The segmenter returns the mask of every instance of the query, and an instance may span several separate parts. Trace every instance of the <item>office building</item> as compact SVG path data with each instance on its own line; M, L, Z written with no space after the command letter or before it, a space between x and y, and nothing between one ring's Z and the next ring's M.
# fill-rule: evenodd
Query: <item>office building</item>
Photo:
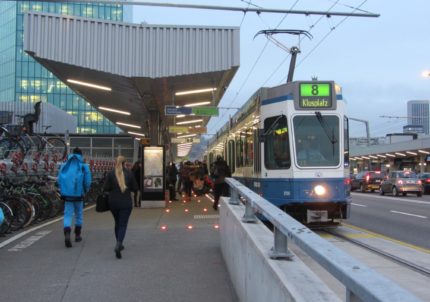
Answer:
M108 133L116 133L117 127L106 119L103 115L93 108L82 98L76 94L50 72L23 51L23 16L26 11L41 11L49 13L79 16L116 21L123 21L124 12L122 5L91 3L86 2L78 3L27 1L0 1L0 102L10 102L33 103L40 101L54 105L76 117L78 122L77 132L85 134ZM125 14L131 17L131 6L127 7L130 12Z
M429 120L430 114L429 105L430 101L428 100L412 100L407 102L407 113L408 125L421 126L423 127L423 132L428 135L429 133Z

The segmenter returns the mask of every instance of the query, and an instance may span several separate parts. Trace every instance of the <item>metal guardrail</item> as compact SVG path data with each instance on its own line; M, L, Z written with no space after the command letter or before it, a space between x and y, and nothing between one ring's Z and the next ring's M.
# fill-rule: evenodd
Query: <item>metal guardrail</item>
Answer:
M294 219L290 216L233 178L227 178L226 182L230 185L231 195L229 203L235 205L240 205L239 195L245 199L245 213L242 219L243 222L250 223L258 221L253 211L259 212L274 225L274 246L268 255L273 259L290 259L294 256L288 249L288 238L292 241L343 284L346 288L346 302L359 301L371 302L374 301L400 302L413 301L421 301L411 293L402 288L397 284L386 278L355 259L320 237L308 228Z

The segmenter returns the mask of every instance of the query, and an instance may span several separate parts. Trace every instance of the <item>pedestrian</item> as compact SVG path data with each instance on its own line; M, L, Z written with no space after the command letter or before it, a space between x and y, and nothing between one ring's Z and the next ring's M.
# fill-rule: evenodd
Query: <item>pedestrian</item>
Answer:
M214 163L212 167L211 175L213 179L214 185L214 201L213 208L216 212L218 210L219 200L221 196L229 196L229 187L225 180L226 177L231 177L231 172L229 167L226 161L219 155Z
M176 197L176 193L175 188L176 190L176 184L178 172L177 168L174 162L170 162L166 170L167 178L167 183L169 191L169 200L175 201L179 200Z
M125 236L130 215L133 207L132 205L131 192L137 193L138 186L132 172L125 168L125 158L122 156L118 156L115 163L115 168L108 173L104 186L104 191L109 193L109 207L115 222L114 234L115 232L116 244L114 250L115 254L118 259L122 258L121 252L124 248L123 243Z
M60 166L58 177L58 185L59 183L61 197L64 201L64 216L63 221L65 240L65 246L69 248L72 247L71 238L70 239L71 234L72 218L75 217L75 227L74 231L75 235L75 242L79 242L83 240L81 235L83 222L83 195L89 191L91 184L91 173L88 164L84 163L81 149L75 148L72 153L68 157L67 161Z
M132 171L138 186L138 190L134 195L134 206L136 207L140 207L141 205L141 163L140 161L136 161L132 168Z

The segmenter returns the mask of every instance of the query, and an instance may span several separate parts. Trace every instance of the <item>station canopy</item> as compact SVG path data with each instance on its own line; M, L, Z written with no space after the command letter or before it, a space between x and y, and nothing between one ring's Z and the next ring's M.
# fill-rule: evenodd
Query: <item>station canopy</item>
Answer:
M134 24L37 12L30 12L25 15L24 36L24 50L61 80L125 132L143 133L147 136L153 134L154 115L158 115L162 122L157 131L168 133L169 126L184 125L205 127L211 116L187 116L180 118L173 116L165 116L165 105L183 106L202 102L208 106L217 106L239 66L239 27L210 27ZM128 115L106 110L106 108L126 112ZM182 122L197 119L203 121L184 124ZM142 128L133 128L124 124L135 125ZM179 134L169 134L170 138ZM194 90L205 90L198 93ZM192 91L196 93L186 93Z

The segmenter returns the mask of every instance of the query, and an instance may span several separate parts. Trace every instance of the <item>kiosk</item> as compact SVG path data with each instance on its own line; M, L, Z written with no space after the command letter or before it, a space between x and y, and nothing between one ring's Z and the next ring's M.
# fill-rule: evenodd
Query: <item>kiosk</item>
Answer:
M142 166L141 173L141 208L152 208L165 207L165 157L165 146L142 146L141 159Z

